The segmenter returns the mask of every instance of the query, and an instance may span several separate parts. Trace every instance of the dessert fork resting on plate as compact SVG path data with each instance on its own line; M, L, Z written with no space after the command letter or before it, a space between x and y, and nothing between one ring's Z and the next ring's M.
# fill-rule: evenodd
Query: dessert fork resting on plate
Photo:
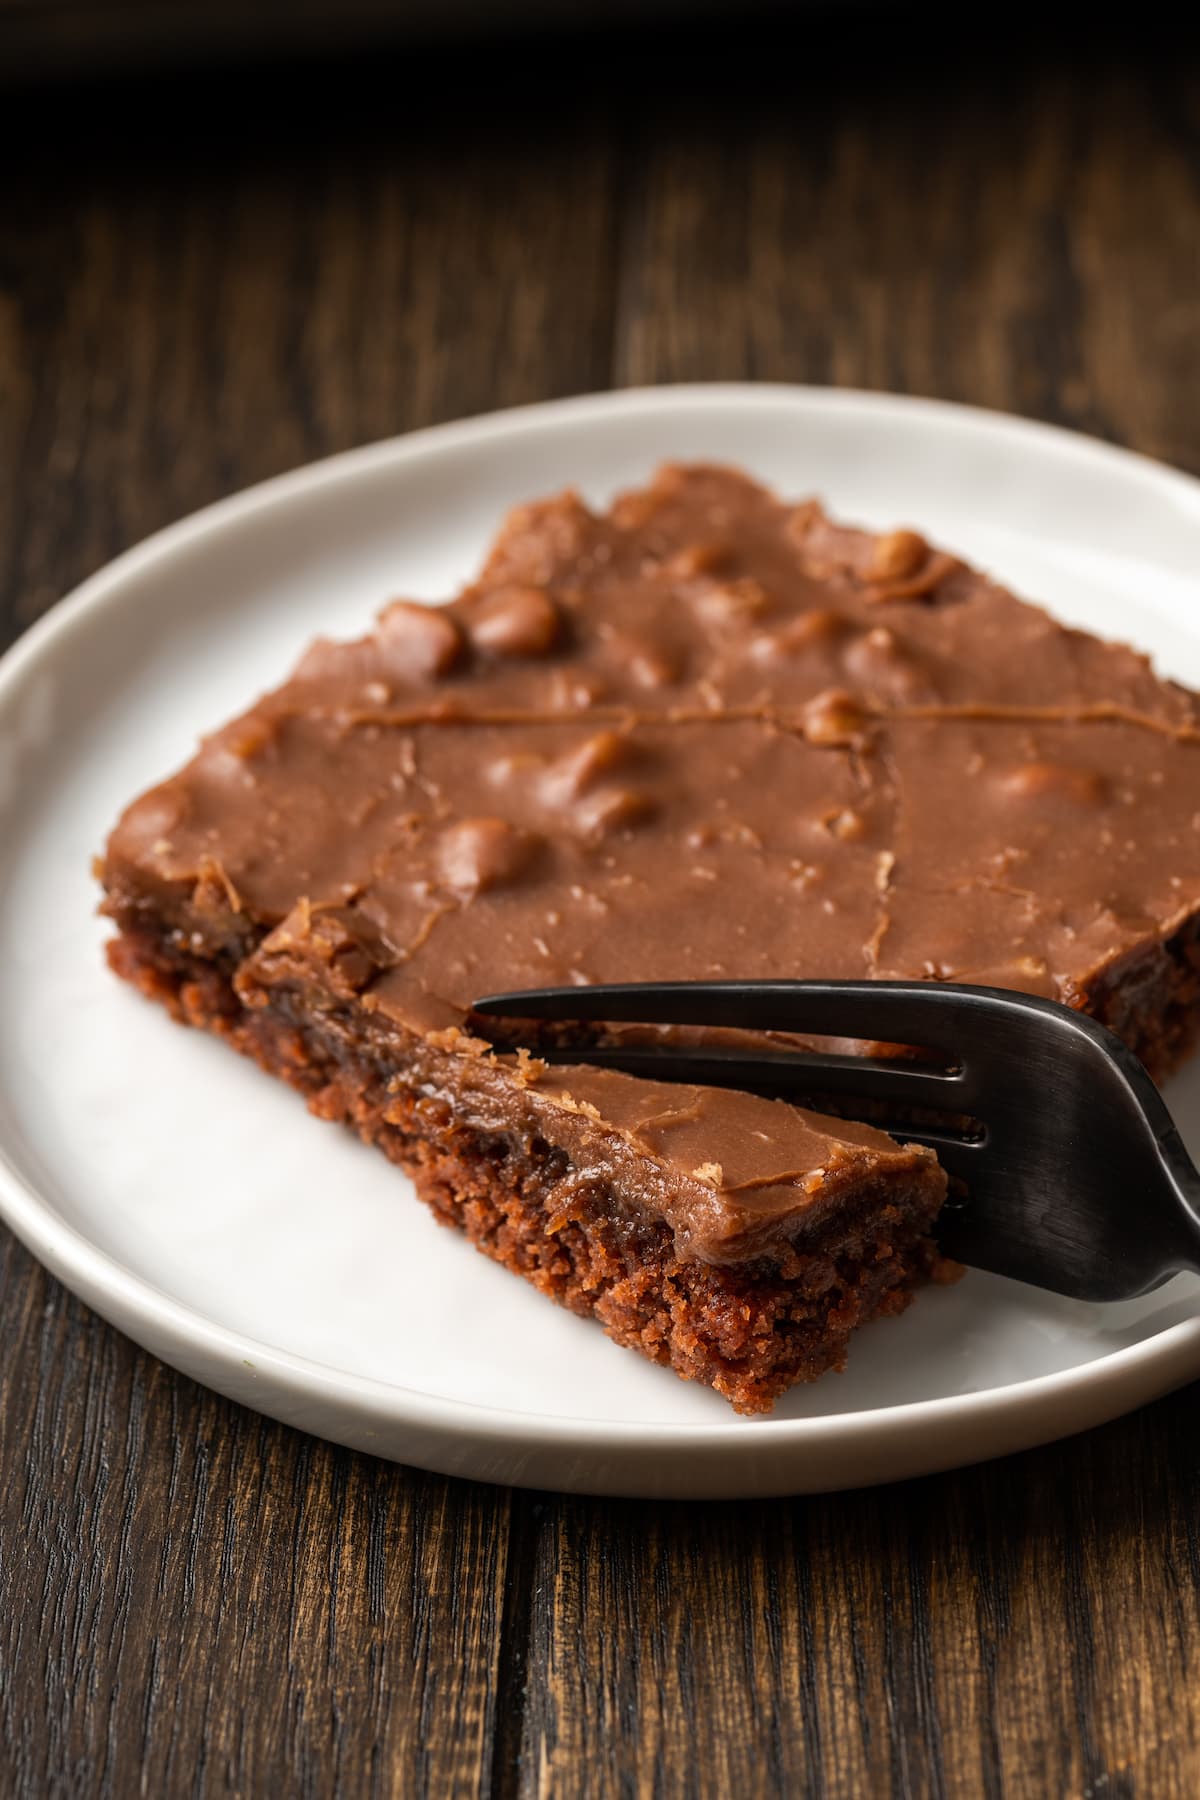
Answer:
M624 984L527 990L482 998L473 1010L488 1017L556 1022L555 1044L530 1043L538 1056L552 1062L588 1063L655 1079L732 1087L865 1116L902 1140L931 1146L951 1179L951 1195L936 1225L940 1246L951 1258L1090 1302L1128 1298L1148 1291L1182 1270L1200 1271L1200 1177L1157 1089L1135 1055L1102 1024L1059 1003L1006 990L925 982L776 980ZM563 1042L562 1025L628 1022L850 1039L873 1045L919 1047L919 1055L846 1054L662 1044Z

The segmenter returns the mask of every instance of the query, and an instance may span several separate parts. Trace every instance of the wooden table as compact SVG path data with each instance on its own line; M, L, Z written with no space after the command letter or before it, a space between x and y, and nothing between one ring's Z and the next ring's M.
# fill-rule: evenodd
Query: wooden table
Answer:
M409 57L165 86L9 95L0 111L0 607L12 633L128 543L217 496L314 456L443 418L614 384L748 376L930 393L1059 420L1200 471L1200 70L1193 43L1154 55L1051 41L1036 56L992 44L982 66L855 24L826 54L749 33L694 45L681 74L669 39L602 51ZM647 1505L492 1490L373 1462L238 1410L152 1360L78 1304L5 1235L0 1253L0 1788L10 1795L366 1795L1192 1795L1200 1790L1200 1436L1191 1392L1082 1438L998 1464L876 1492L747 1505Z

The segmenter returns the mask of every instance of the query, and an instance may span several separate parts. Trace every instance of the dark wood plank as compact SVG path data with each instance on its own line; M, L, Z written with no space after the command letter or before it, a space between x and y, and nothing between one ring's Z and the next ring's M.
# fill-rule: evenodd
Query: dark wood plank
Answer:
M6 191L0 223L0 590L10 626L23 626L91 570L146 533L220 495L320 455L443 419L607 384L611 341L614 156L609 138L569 111L543 122L553 142L514 132L503 99L489 101L484 69L473 84L439 63L415 95L371 69L345 72L346 92L290 71L291 92L266 96L260 78L157 90L132 87L16 99L0 117L0 149L22 177ZM46 109L67 104L74 115L69 137L46 136ZM95 136L100 152L81 163L80 148ZM441 97L452 82L454 111Z
M639 139L639 178L630 196L614 376L623 383L729 378L816 382L922 394L1028 414L1116 439L1185 467L1200 468L1197 202L1200 111L1194 49L1178 60L1125 61L1065 42L1035 66L998 45L982 67L920 47L906 57L892 44L855 57L851 68L799 93L772 86L757 108L722 105L720 76L666 105Z
M0 1466L5 1473L0 1571L0 1786L9 1796L262 1793L348 1796L470 1793L489 1768L494 1735L507 1533L506 1500L485 1489L393 1469L245 1413L142 1355L44 1275L6 1233L0 1249L6 1351L0 1369Z
M746 1505L670 1506L544 1498L534 1525L532 1624L520 1793L529 1797L569 1792L576 1771L587 1768L598 1792L643 1795L771 1794L841 1796L1192 1794L1200 1774L1200 1694L1195 1677L1200 1621L1197 1599L1195 1394L1191 1391L1079 1440L953 1475L865 1493Z
M605 382L611 333L612 159L606 138L567 108L555 123L552 180L541 136L515 134L488 99L481 67L473 132L445 109L447 71L401 106L396 75L363 70L351 93L314 76L261 109L263 82L18 96L0 118L0 156L21 174L0 208L0 621L11 636L87 573L150 530L229 490L329 451L439 419ZM393 1468L302 1437L207 1394L140 1353L70 1298L3 1233L0 1271L0 1793L37 1800L52 1794L470 1795L489 1788L501 1734L509 1497ZM46 129L66 104L75 127L67 138Z

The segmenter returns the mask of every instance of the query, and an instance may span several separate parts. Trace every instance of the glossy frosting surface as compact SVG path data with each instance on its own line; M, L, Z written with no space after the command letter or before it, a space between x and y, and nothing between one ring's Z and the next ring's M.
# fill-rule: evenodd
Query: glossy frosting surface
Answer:
M1157 677L1139 653L1062 627L906 528L878 536L834 525L813 502L788 506L732 470L673 467L599 517L570 494L513 513L477 581L445 607L394 600L365 640L313 645L289 682L209 739L185 770L132 805L110 839L103 875L118 919L150 900L203 950L238 945L240 991L259 1002L281 989L428 1037L463 1024L478 993L528 985L727 976L921 976L989 982L1085 1003L1100 973L1150 938L1167 936L1200 905L1200 746L1194 697ZM535 1085L585 1101L590 1117L696 1187L697 1253L714 1250L749 1205L794 1223L822 1186L913 1157L879 1134L737 1095L676 1089L666 1111L652 1083L559 1068Z

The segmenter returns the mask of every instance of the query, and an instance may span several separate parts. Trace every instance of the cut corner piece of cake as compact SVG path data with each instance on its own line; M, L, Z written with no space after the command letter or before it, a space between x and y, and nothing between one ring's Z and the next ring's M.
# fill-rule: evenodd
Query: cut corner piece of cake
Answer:
M857 1325L902 1308L923 1280L954 1277L931 1236L946 1180L930 1151L777 1101L541 1061L485 1042L470 1003L481 992L553 983L882 974L983 981L1051 994L1104 1016L1161 1072L1192 1047L1200 1014L1196 703L1132 650L1065 629L907 529L877 536L832 524L815 504L786 505L734 470L674 467L598 515L571 494L515 511L476 581L445 606L394 600L363 640L313 645L289 681L211 737L182 771L130 805L100 863L114 968L183 1021L219 1034L408 1169L427 1204L489 1255L648 1357L713 1387L742 1412L765 1412L790 1385L840 1366Z
M302 1093L319 1117L349 1126L407 1171L439 1221L462 1230L476 1247L575 1313L596 1318L614 1341L713 1388L743 1414L765 1413L788 1387L843 1366L851 1332L872 1317L900 1312L925 1279L951 1279L958 1268L939 1256L930 1231L945 1196L946 1180L931 1150L898 1144L880 1131L751 1095L642 1080L587 1066L550 1066L534 1056L506 1054L457 1027L410 1035L303 986L294 967L284 990L253 992L207 959L164 949L154 933L132 927L110 944L112 967L184 1022L215 1032Z

